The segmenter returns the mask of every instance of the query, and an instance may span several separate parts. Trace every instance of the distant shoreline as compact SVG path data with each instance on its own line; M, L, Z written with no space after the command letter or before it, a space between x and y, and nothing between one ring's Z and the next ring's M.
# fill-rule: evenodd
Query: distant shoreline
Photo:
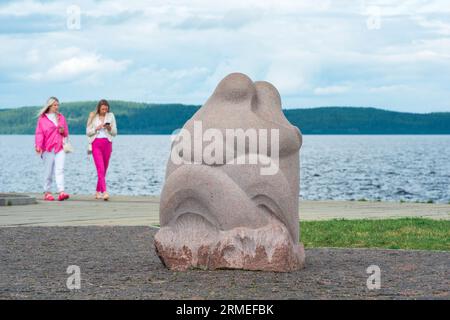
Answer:
M294 109L283 109L284 114L291 124L299 128L303 134L309 135L450 135L450 112L436 112L423 114L389 111L381 109L366 107L342 107L325 107ZM170 104L152 104L121 101L110 101L112 111L116 117L120 134L147 134L170 135L178 128L182 128L185 123L199 110L200 106L196 105ZM38 107L25 107L12 109L0 109L0 134L33 134L36 126ZM60 109L67 119L71 133L78 134L84 134L88 114L92 111L94 103L89 101L80 102L62 103Z
M371 134L363 133L358 134L346 133L303 133L302 131L302 136L450 136L450 133L375 133ZM170 136L172 133L127 133L129 132L124 133L120 132L120 135L135 136L146 136L150 135L159 136ZM34 136L34 133L0 133L0 136ZM72 134L72 136L85 136L85 134L77 133Z

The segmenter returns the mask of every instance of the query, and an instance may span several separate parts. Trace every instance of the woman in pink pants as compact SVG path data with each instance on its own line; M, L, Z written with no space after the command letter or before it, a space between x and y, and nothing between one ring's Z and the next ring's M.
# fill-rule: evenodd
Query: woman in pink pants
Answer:
M95 199L109 200L109 196L106 185L106 175L112 150L112 140L117 134L117 128L114 114L110 110L109 103L103 99L98 102L96 111L91 113L88 119L86 133L88 137L89 144L88 153L92 152L97 171L98 177Z

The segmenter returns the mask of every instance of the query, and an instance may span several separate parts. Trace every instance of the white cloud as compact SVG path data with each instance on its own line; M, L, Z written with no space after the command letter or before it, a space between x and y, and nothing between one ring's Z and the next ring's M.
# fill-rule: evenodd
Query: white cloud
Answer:
M78 79L82 77L98 77L100 80L101 76L124 71L131 62L126 60L118 61L103 58L99 55L85 55L83 56L78 56L69 58L61 61L52 66L48 70L32 73L28 78L35 81L46 81L50 82L59 81L68 81Z
M284 63L276 62L271 65L266 75L266 80L274 84L282 94L296 94L300 93L308 87L309 83L308 75L303 72L303 66L299 66L297 63L297 67L293 66L288 63Z
M149 101L203 103L219 81L230 72L244 72L255 80L269 80L279 89L285 107L333 105L378 105L398 109L413 109L417 111L430 111L429 106L438 109L450 109L450 92L444 88L450 79L450 6L443 0L426 1L386 0L333 1L230 0L223 2L204 0L182 1L95 0L55 1L22 0L0 3L0 105L7 106L38 103L41 98L57 88L71 99L84 100L100 92L104 97L128 99L145 99ZM66 29L67 6L77 4L81 10L81 29L75 31ZM381 22L379 30L367 29L367 14L380 14ZM96 92L92 92L92 84L96 85ZM27 95L19 95L25 88Z
M5 3L7 4L0 5L0 15L9 16L23 16L45 14L45 15L59 13L65 13L65 7L68 6L61 2L42 2L31 0L26 0L24 1L12 1Z
M408 86L404 85L384 85L386 86L381 86L369 88L369 91L373 93L377 93L396 92L405 92L405 91L410 89Z
M340 94L348 91L350 88L349 86L333 85L332 86L322 87L318 87L314 89L314 94L319 95L327 95Z
M419 26L432 30L438 34L446 36L450 36L450 22L446 22L436 19L427 19L426 17L420 16L415 16L417 17L413 17L413 20L417 22Z

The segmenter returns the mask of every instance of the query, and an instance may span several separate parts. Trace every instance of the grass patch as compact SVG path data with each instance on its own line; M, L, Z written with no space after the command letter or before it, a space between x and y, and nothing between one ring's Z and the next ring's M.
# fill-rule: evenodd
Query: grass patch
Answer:
M339 219L323 221L305 221L301 222L301 240L305 246L310 248L317 247L334 247L367 248L408 249L433 250L441 250L450 251L450 220L437 220L418 218L402 218L400 219L394 219L372 220L367 219L359 220L351 220Z
M322 247L370 248L401 249L434 250L439 250L450 251L450 220L436 220L420 218L401 218L399 219L387 219L375 220L365 219L355 220L337 219L321 221L302 221L300 226L301 230L301 240L307 248ZM160 227L158 223L152 226Z

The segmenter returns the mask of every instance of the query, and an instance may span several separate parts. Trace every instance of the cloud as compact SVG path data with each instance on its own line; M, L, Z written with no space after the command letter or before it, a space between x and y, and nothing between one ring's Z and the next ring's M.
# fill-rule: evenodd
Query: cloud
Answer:
M0 16L18 16L41 15L45 15L59 13L64 12L65 8L67 5L62 2L56 1L49 1L43 2L31 0L27 0L23 1L7 1L0 6Z
M315 1L237 0L220 1L198 0L151 1L151 3L137 0L97 0L53 1L24 0L20 1L2 1L0 7L0 106L18 106L26 104L40 104L43 98L51 93L58 94L62 100L81 100L95 98L99 95L106 97L155 102L203 103L220 80L230 72L244 72L254 79L270 81L280 90L284 107L334 105L356 105L379 106L396 110L420 112L450 110L450 93L446 86L450 79L450 8L445 1L365 0L348 2L324 0ZM67 29L67 8L74 4L78 5L81 13L79 30ZM373 15L380 19L379 28L368 28L368 21Z
M446 22L436 18L430 19L427 18L422 16L418 16L413 18L413 19L416 23L422 27L429 29L430 29L436 33L445 36L450 36L450 21ZM447 18L449 17L445 17L443 18Z
M314 94L319 95L330 95L343 93L348 91L351 88L348 86L333 85L333 86L322 87L318 87L314 89Z
M410 89L409 87L405 85L400 84L398 85L389 85L376 87L370 88L368 90L373 93L377 93L396 92L404 92Z
M120 61L116 61L111 59L103 58L99 55L86 55L84 56L79 56L66 59L59 62L45 71L32 73L28 78L34 81L47 81L51 82L58 81L69 81L82 78L80 77L95 77L101 80L101 76L124 71L131 62L126 60ZM31 51L30 55L32 60L36 53Z

